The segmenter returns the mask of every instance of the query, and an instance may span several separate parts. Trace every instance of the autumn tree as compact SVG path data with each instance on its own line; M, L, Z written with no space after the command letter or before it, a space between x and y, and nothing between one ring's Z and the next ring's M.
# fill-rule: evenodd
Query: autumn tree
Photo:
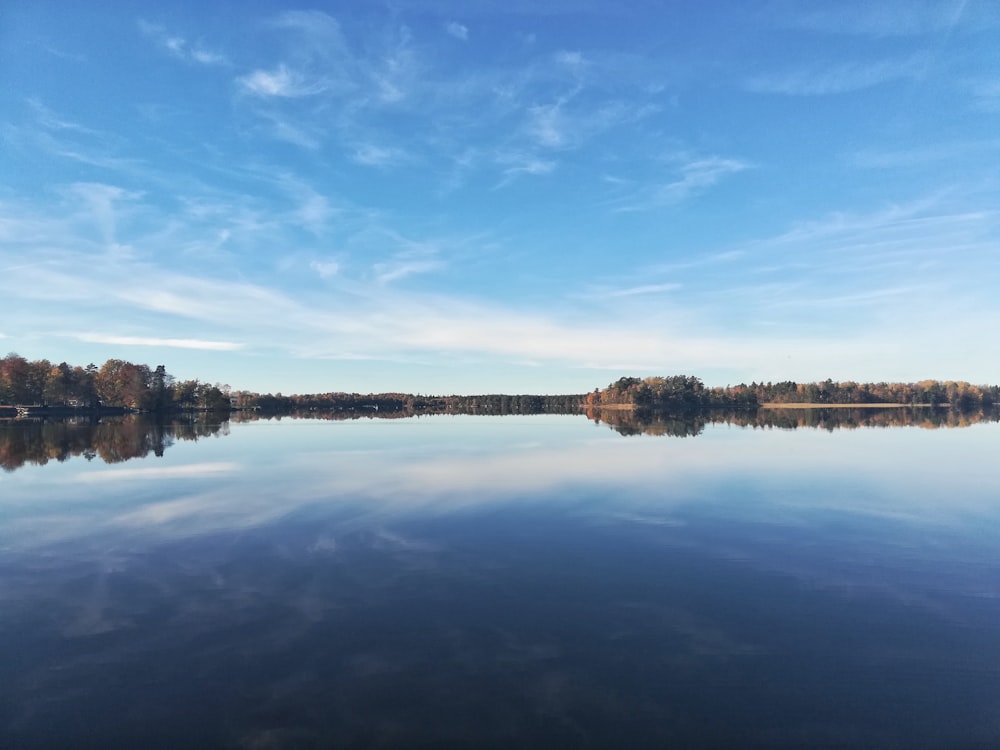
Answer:
M139 409L145 409L151 406L148 385L150 378L150 371L147 365L137 365L123 360L109 359L98 372L95 380L96 392L105 405L120 406Z

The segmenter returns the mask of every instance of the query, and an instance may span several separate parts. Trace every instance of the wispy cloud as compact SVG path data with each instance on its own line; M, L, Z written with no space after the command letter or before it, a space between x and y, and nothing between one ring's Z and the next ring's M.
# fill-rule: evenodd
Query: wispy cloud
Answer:
M231 462L214 462L165 467L118 467L97 471L90 471L77 474L74 478L74 482L95 483L101 484L109 482L160 479L199 478L203 477L237 473L242 468L239 463ZM151 511L156 505L146 506L146 511Z
M589 296L597 298L611 299L618 298L662 294L668 292L676 291L683 286L678 283L658 283L656 284L646 284L621 288L612 288L598 289L592 292Z
M498 189L508 185L521 175L540 176L552 173L558 164L553 160L545 159L529 154L517 153L506 153L498 156L496 161L505 165L502 171L503 179L494 187Z
M98 131L63 117L45 105L40 99L33 97L28 99L28 105L34 113L38 125L47 130L60 131L69 131L90 136L103 136Z
M285 11L271 21L274 27L298 32L297 41L303 41L314 49L305 50L309 54L338 54L346 43L340 25L336 19L328 14L318 10L304 11Z
M121 202L141 198L141 193L126 190L120 187L99 183L75 183L70 186L70 191L80 199L90 211L106 246L110 248L119 247L116 240L117 208Z
M630 80L636 62L620 68L620 61L597 58L578 50L541 51L521 50L521 59L501 65L472 64L458 67L443 64L444 58L404 24L386 26L363 47L352 43L335 18L321 12L283 13L269 24L281 55L273 66L258 68L237 78L237 88L248 95L241 101L268 124L258 132L317 151L324 143L357 144L346 155L358 165L384 167L417 161L426 168L438 168L443 193L475 174L493 168L504 185L520 174L541 174L555 166L552 160L539 156L515 165L486 157L465 164L457 175L455 155L474 151L481 154L517 151L559 151L580 149L604 134L631 125L658 112L647 90ZM467 41L468 29L456 21L444 22L445 31ZM261 108L261 102L271 102L274 108ZM288 100L314 98L294 104Z
M321 278L326 279L336 276L340 270L340 263L333 260L315 260L310 262L310 268L316 272Z
M675 162L680 162L674 171L675 178L665 183L644 187L625 196L614 199L610 204L616 212L631 212L672 206L703 193L711 188L728 176L744 171L753 167L751 163L743 160L716 156L694 156L685 155L669 160Z
M305 181L288 174L281 174L275 182L284 191L288 194L295 206L288 215L290 223L303 228L318 236L325 234L331 221L340 211L325 194L320 193L311 185Z
M553 58L557 64L569 69L578 72L587 67L588 61L584 55L580 52L575 50L560 50L554 54Z
M550 148L559 148L566 144L566 137L562 120L562 109L564 100L553 104L533 106L528 111L528 120L526 126L526 130L530 138L543 147Z
M374 264L373 268L377 282L381 284L388 284L413 275L428 273L442 269L444 265L443 260L433 257L413 258L403 254L389 261Z
M1000 112L1000 80L995 79L980 80L973 82L970 87L973 96L974 106L978 111L993 113Z
M633 125L657 111L656 106L616 100L598 102L575 100L580 89L574 89L551 103L533 105L526 108L523 132L529 141L539 148L556 150L577 149L587 144L604 133L625 125Z
M39 99L34 97L27 100L31 116L27 122L0 125L0 130L8 150L32 150L43 157L65 160L111 172L136 175L144 171L141 159L123 157L120 151L127 142L121 135L84 125L61 114L50 108Z
M912 167L964 158L976 154L988 154L1000 151L1000 140L978 140L943 142L914 146L907 148L892 147L886 148L868 148L847 153L845 157L850 164L865 169L887 169ZM996 94L1000 101L1000 85Z
M446 32L451 36L462 41L467 41L469 32L468 27L458 22L452 21L447 24L445 28Z
M400 26L391 34L385 47L378 56L368 62L362 67L367 68L366 75L374 85L373 92L377 100L386 105L396 105L410 98L412 90L417 87L423 65L412 44L412 34L406 26Z
M282 64L272 71L257 70L238 79L238 83L244 91L259 97L274 97L293 98L316 95L326 90L326 84L323 80L310 79L303 73L293 70Z
M827 5L791 3L786 6L787 12L772 14L788 27L835 34L849 34L879 37L912 36L947 32L965 22L979 27L992 16L994 21L999 20L996 13L990 13L988 8L977 8L966 0L949 0L928 2L908 0L886 0L882 2L850 6L834 4Z
M140 30L143 34L156 42L159 47L178 59L203 65L228 65L229 61L226 56L199 43L193 44L183 37L169 32L164 26L146 21L141 19L138 24Z
M372 144L361 144L354 151L351 158L355 162L366 166L385 167L397 165L409 161L409 156L404 150L394 147L379 146Z
M761 74L748 79L745 85L748 91L758 93L797 96L818 96L842 94L866 89L897 80L917 78L926 71L926 60L919 56L906 59L865 62L831 63L825 66L814 65L786 72Z
M1000 210L962 210L970 196L949 196L947 192L866 212L836 212L811 221L797 222L788 231L746 246L740 273L728 276L742 281L717 290L721 300L739 301L741 309L752 310L757 321L764 323L769 308L783 311L771 320L776 328L788 331L797 326L833 333L852 321L875 330L899 330L905 343L915 326L923 330L939 329L940 321L954 316L965 317L969 308L987 306L1000 266L987 252L1000 232ZM960 266L966 262L976 265L979 282L965 276Z
M321 129L311 124L292 119L277 112L262 108L256 111L256 116L263 121L262 129L275 139L313 151L320 149L323 144L323 133Z
M216 351L236 351L246 347L242 343L193 339L160 338L150 337L120 336L97 333L83 333L75 335L77 339L84 342L110 344L124 346L137 346L171 348Z
M703 372L739 366L740 378L763 375L805 379L828 376L831 363L849 376L904 377L907 339L897 337L899 319L928 332L939 331L921 311L928 276L916 266L939 255L936 274L974 264L983 287L998 272L989 252L998 216L942 216L939 201L888 208L877 215L843 214L825 217L742 250L712 258L743 262L699 296L685 286L676 290L686 297L672 302L667 283L648 282L608 289L612 300L646 302L645 296L662 293L653 311L639 319L620 305L584 307L567 315L531 309L511 300L493 302L447 294L407 292L392 282L448 267L433 243L385 234L403 249L371 268L370 278L350 278L340 269L321 291L284 291L225 275L214 278L181 270L169 271L129 258L96 267L81 249L72 224L63 226L64 235L39 236L39 246L61 246L60 265L39 265L0 276L0 295L24 301L40 290L61 301L82 299L79 316L92 331L106 330L89 311L96 307L133 322L132 332L147 324L151 335L95 334L108 345L166 345L156 331L179 331L178 342L230 343L248 338L247 349L275 345L285 356L317 359L349 356L355 360L433 357L439 363L471 359L490 363L533 362L567 367L655 373L683 370ZM816 331L814 299L825 299L824 309L864 311L868 334ZM909 264L895 269L891 277L859 278L856 260L872 257L872 242L891 243L878 253L908 253ZM772 275L793 282L768 293L766 276L742 291L733 287L734 279L750 279L764 261L811 263L811 269L776 268ZM699 317L715 296L738 299L742 319L714 329ZM10 309L32 308L32 326L61 327L60 315L46 316L45 305L25 303ZM982 335L987 317L980 316L964 338L954 337L941 344L950 352ZM776 311L774 329L754 336L754 323L763 321L768 309ZM964 304L973 305L983 290L963 285ZM156 277L156 287L138 287L129 280ZM819 272L825 296L804 275ZM25 321L18 317L5 320L5 332ZM895 369L884 367L889 360L902 363ZM334 262L316 254L315 263Z

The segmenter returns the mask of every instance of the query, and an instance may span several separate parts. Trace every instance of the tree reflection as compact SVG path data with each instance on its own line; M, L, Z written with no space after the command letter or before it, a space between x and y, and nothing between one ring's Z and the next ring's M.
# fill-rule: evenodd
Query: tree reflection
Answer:
M916 427L929 429L966 427L977 423L1000 421L1000 410L995 408L963 411L943 409L913 408L817 408L734 410L716 409L689 412L681 415L669 414L652 410L610 409L589 408L586 413L588 418L599 424L604 424L623 435L636 435L641 434L686 437L699 435L707 424L722 423L757 429L796 429L803 428L833 430L863 428Z
M5 427L0 427L0 468L8 472L16 470L26 464L43 465L51 461L62 462L79 455L89 461L97 457L106 463L117 463L154 454L160 457L176 440L196 440L203 437L228 433L228 423L208 420L156 421L138 416L118 417L98 420L8 420Z
M44 465L51 461L62 462L74 456L116 463L150 455L160 456L176 441L229 434L229 423L204 414L202 419L158 421L139 415L99 419L0 420L0 468L9 473L25 465ZM730 410L714 409L672 414L654 410L591 408L584 413L598 425L603 424L623 435L654 435L676 437L693 437L702 433L706 425L723 423L756 429L795 429L804 428L828 430L908 426L932 429L965 427L981 422L1000 422L1000 410L995 408L966 411L918 408L847 408ZM321 420L398 419L419 416L405 411L378 412L303 410L280 415L262 415L256 412L240 412L232 415L232 421L279 420L283 418ZM483 413L477 409L422 412L428 414ZM576 409L565 409L564 414L580 414ZM507 414L522 414L526 412L512 411Z

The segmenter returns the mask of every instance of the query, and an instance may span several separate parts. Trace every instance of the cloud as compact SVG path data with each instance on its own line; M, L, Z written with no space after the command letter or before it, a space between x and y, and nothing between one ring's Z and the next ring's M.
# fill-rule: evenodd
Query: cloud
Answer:
M447 33L453 37L460 40L465 41L468 39L468 28L460 23L452 21L448 23L445 28Z
M413 275L427 273L438 270L444 267L444 262L436 258L409 258L402 256L387 262L376 263L373 267L378 284L387 284Z
M415 360L426 356L442 367L467 360L495 365L528 360L550 366L645 372L736 372L739 379L816 379L838 372L853 377L914 379L912 341L899 331L919 329L938 343L942 362L964 362L962 377L987 379L989 353L974 343L999 322L989 312L962 316L974 323L948 335L931 318L953 321L958 310L942 312L942 301L927 307L928 297L973 309L998 269L989 252L999 217L974 211L948 216L934 200L888 208L876 215L842 213L795 225L781 235L716 256L743 263L719 276L709 291L685 290L685 299L659 298L651 311L643 295L656 294L654 281L608 290L622 302L632 299L647 306L639 319L627 305L585 306L567 311L535 310L511 300L492 303L455 294L407 293L392 282L445 268L449 260L439 255L440 242L414 241L381 231L405 249L372 267L371 279L350 279L340 269L320 292L272 288L245 280L259 273L241 259L238 277L200 261L198 269L172 270L132 258L94 265L72 223L60 216L19 221L11 230L31 237L42 263L0 275L0 296L17 303L9 306L4 330L61 330L65 305L72 304L83 326L100 332L104 325L93 310L125 320L149 321L160 330L190 330L175 341L229 343L237 337L253 342L252 349L274 347L286 357ZM907 293L974 265L979 285L962 284L961 294ZM827 325L830 315L815 316L814 300L826 300L826 308L864 310L867 319L863 330ZM868 278L863 263L901 262L889 278ZM152 338L100 335L100 339L116 345L166 345ZM176 246L176 238L167 234L152 241L136 234L128 241L154 249ZM713 326L711 318L736 305L741 318ZM250 232L256 242L272 243L269 225ZM713 159L703 156L686 161L689 172L714 170L690 166ZM222 202L205 215L210 218L232 212ZM155 287L135 285L135 278L157 278ZM932 277L919 270L922 263L938 263ZM768 310L775 310L773 327L764 331ZM775 289L768 274L790 283ZM59 300L60 307L38 304L39 299ZM17 216L6 203L0 215ZM790 263L811 264L804 271ZM31 310L30 320L16 311ZM331 262L316 254L316 263Z
M74 477L73 482L96 483L105 483L111 481L129 481L138 480L196 478L226 474L232 474L241 470L241 465L234 462L213 462L178 466L158 467L119 467L102 470L79 473ZM146 506L147 510L157 506Z
M647 284L617 289L609 289L595 292L593 296L604 298L617 298L647 295L660 294L680 289L682 285L678 283L660 283L658 284Z
M863 169L890 169L909 168L943 162L959 163L955 160L967 158L971 155L982 155L1000 151L1000 140L978 140L943 142L901 149L897 147L880 149L870 148L853 151L845 155L850 164ZM996 96L1000 99L1000 85Z
M258 70L239 78L238 82L244 90L253 95L260 97L273 97L294 98L317 95L326 89L326 84L320 80L307 80L303 74L289 69L286 65L282 64L272 71Z
M659 204L671 204L682 200L692 194L698 193L716 184L725 176L747 170L751 165L747 162L735 159L712 156L687 162L681 168L681 178L658 189L656 199Z
M681 160L681 164L676 170L677 178L662 184L644 187L627 196L614 199L611 204L616 212L631 212L671 206L701 194L717 184L726 177L752 168L752 164L744 160L714 156L694 157L683 155L672 160Z
M336 276L340 270L340 264L334 260L323 261L313 260L309 265L321 278L326 279Z
M118 204L124 201L136 200L142 197L142 193L126 190L116 186L101 183L82 182L73 184L68 188L71 194L82 200L100 231L103 241L108 248L120 248L116 241L116 234L118 210Z
M119 336L96 333L83 333L75 335L78 340L90 343L99 343L126 346L140 346L218 351L235 351L243 349L245 345L241 343L192 339L161 338L149 337Z
M148 177L141 160L126 158L111 154L112 149L120 149L126 142L120 135L87 127L59 115L36 99L32 98L27 101L34 116L25 124L3 126L2 135L8 151L16 147L36 152L31 156L58 160L67 159L85 165L116 173Z
M407 27L403 26L390 36L390 40L376 59L362 63L366 75L375 85L374 92L379 102L395 105L410 97L413 88L417 86L422 69L421 63L411 43L411 33Z
M255 115L265 123L262 129L275 139L313 151L320 149L323 144L324 133L320 128L294 120L273 111L267 111L262 108L256 111Z
M483 156L456 169L456 154L580 149L599 135L638 121L658 110L644 89L632 85L632 74L639 64L609 55L602 58L574 50L539 52L523 51L518 62L490 63L477 54L466 66L449 66L425 44L414 43L415 34L398 22L369 38L365 46L351 45L335 19L321 12L283 14L269 24L280 57L270 66L260 66L236 79L238 89L247 95L240 100L262 124L259 133L316 151L325 144L351 144L345 155L357 165L384 168L405 163L436 170L438 194L452 192L458 184L467 185L476 173L495 170L491 177L505 185L518 175L544 174L555 166L553 161L539 157L515 166ZM281 100L309 97L316 98L293 106ZM440 28L449 29L447 17Z
M278 28L288 29L298 32L314 49L307 50L309 54L320 52L329 54L338 52L344 45L344 39L339 22L333 17L326 13L316 10L310 11L287 11L282 13L273 20L272 25Z
M863 90L901 79L917 78L926 71L926 61L918 56L904 60L891 60L832 64L822 67L816 66L780 73L763 74L750 78L745 85L746 89L755 93L797 96L818 96L842 94Z
M970 85L971 90L974 100L974 107L981 112L994 113L1000 112L1000 80L996 79L989 79L976 81Z
M580 51L569 51L563 50L555 53L553 58L557 64L578 73L588 65L588 61Z
M986 7L977 8L966 0L953 0L925 2L910 0L884 0L880 2L848 7L836 4L826 5L793 3L787 6L788 11L772 16L781 19L781 23L789 27L833 34L846 34L879 37L914 36L949 32L961 24L980 28L998 20L997 15Z
M402 149L391 147L383 147L372 144L361 144L356 148L351 157L354 162L365 166L384 167L400 164L408 160L408 155Z
M618 100L598 102L578 97L579 90L574 90L552 103L527 107L522 133L535 145L543 148L564 150L581 148L598 136L619 126L636 123L658 110L653 106Z
M884 232L912 228L915 221L923 224L914 239L927 236L929 215L941 202L941 195L934 195L903 203L895 203L867 212L831 212L821 218L794 222L790 229L766 242L779 244L814 245L819 242L833 241L842 242L860 237L882 237ZM936 221L945 220L952 230L955 214L938 215L932 219Z
M277 180L277 184L295 201L296 207L289 213L289 221L295 226L304 228L318 236L323 235L327 232L330 220L340 211L331 204L330 199L325 195L320 193L307 183L290 175L283 175Z
M106 135L78 123L65 119L43 104L41 100L33 97L28 99L28 104L35 114L36 122L42 127L48 130L59 131L70 131L89 136L106 137Z
M521 175L540 176L552 173L558 164L552 160L539 158L531 154L519 153L510 153L497 156L497 162L505 166L502 171L503 179L496 185L495 189L505 187Z
M528 118L527 131L531 138L541 146L549 148L559 148L565 144L566 139L561 122L561 114L562 102L556 104L535 106L528 109Z
M223 55L200 48L190 50L190 57L195 61L205 65L218 64L222 64L228 61Z
M127 288L111 293L119 300L137 308L217 324L242 327L248 319L254 319L268 329L278 328L285 330L281 322L296 319L294 314L302 308L279 291L248 283L222 281L175 274L166 274L160 276L160 288L153 290L135 290Z
M141 32L146 36L152 39L163 49L178 59L203 65L226 65L230 62L224 54L207 48L199 44L192 45L185 38L168 32L166 28L161 25L139 20L138 25Z

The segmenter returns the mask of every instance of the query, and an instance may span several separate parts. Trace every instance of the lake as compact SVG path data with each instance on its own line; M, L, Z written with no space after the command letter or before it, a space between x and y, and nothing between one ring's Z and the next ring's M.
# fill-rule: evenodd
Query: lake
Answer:
M689 428L662 421L653 427L556 415L485 417L464 415L385 420L276 419L157 427L136 418L89 424L0 422L0 747L148 748L491 747L1000 747L1000 424L912 418L909 424L786 417L783 428L702 420Z

